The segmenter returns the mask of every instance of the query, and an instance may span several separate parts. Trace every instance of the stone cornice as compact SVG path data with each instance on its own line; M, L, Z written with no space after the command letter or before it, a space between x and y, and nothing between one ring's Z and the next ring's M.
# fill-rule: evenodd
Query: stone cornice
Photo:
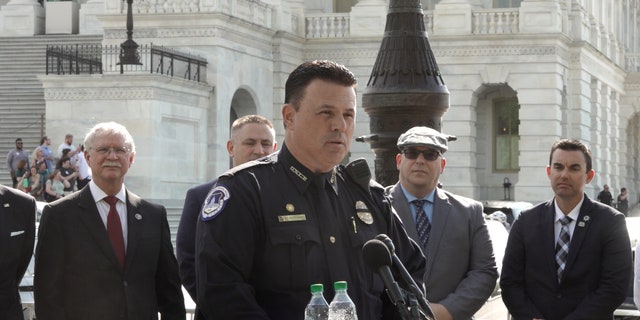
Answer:
M543 56L554 56L559 54L559 48L554 46L492 46L490 47L485 46L481 47L444 47L432 48L436 57L470 57L477 56L483 57L490 56L526 56L530 55Z

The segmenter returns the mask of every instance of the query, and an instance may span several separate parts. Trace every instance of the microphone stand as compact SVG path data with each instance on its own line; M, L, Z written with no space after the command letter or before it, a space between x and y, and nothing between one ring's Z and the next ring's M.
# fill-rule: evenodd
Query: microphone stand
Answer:
M395 253L395 247L392 240L385 234L378 234L375 238L382 241L386 245L390 252L392 256L393 265L396 269L400 275L404 286L408 288L414 299L417 299L417 302L427 318L428 319L435 319L435 316L429 305L429 304L424 294L420 289L409 273L406 268Z

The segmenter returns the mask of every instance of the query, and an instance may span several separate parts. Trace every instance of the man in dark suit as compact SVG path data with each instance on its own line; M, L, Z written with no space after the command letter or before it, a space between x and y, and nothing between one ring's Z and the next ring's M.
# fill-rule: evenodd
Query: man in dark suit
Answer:
M196 302L195 255L195 238L197 219L205 199L217 180L215 179L189 189L187 192L177 233L176 242L177 256L182 283L192 299ZM234 167L252 160L258 159L271 153L276 150L275 131L271 122L267 119L258 115L247 115L237 119L232 123L230 138L227 142L227 150L231 158ZM204 319L200 313L196 311L196 319Z
M438 320L457 319L470 319L484 304L494 289L498 275L489 234L484 221L482 203L437 188L440 176L444 170L446 163L444 154L448 149L446 136L431 128L425 127L413 127L399 137L397 145L401 152L395 156L399 174L399 182L388 189L394 208L403 222L410 237L420 244L427 259L427 264L424 280L427 297ZM422 229L421 218L427 218L426 229Z
M0 319L7 320L23 320L23 311L18 287L32 257L35 233L35 221L36 207L34 198L18 190L0 185Z
M128 320L157 319L159 312L164 319L185 319L184 300L181 289L177 263L173 251L165 208L141 199L124 187L124 179L129 167L134 162L135 146L133 139L125 127L116 123L98 123L85 138L86 159L93 172L93 180L83 189L45 207L39 229L35 268L35 306L38 320L59 319L123 319Z
M504 257L501 278L502 298L515 320L534 319L557 320L563 319L596 320L613 319L613 312L624 300L629 286L632 264L630 242L624 216L609 206L591 200L584 192L584 187L593 179L595 172L592 168L592 156L586 145L577 140L563 139L556 142L552 147L546 172L555 195L553 199L522 212L511 229Z

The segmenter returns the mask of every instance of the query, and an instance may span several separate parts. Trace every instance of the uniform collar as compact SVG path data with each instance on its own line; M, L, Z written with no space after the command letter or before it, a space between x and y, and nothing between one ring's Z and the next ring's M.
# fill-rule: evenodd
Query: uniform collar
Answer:
M338 194L337 181L337 173L336 168L326 173L316 174L314 173L303 165L291 154L284 142L283 145L278 155L278 160L283 166L286 173L294 183L294 184L300 193L304 193L312 182L320 185L324 185L324 182L329 183L336 194Z

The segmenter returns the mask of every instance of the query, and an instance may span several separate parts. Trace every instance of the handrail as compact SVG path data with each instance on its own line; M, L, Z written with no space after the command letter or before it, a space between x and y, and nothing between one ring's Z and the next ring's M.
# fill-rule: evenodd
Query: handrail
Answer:
M68 75L73 74L89 74L144 72L156 73L172 77L179 76L185 79L200 82L206 82L206 69L207 63L206 59L161 46L143 45L138 48L141 65L119 65L121 47L117 45L77 45L48 45L46 51L46 74Z

